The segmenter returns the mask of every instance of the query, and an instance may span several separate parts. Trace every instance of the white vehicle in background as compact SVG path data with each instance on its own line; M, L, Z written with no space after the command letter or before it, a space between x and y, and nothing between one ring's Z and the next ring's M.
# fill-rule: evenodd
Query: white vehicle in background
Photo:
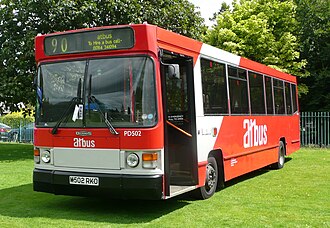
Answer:
M0 141L7 141L9 136L9 132L11 131L11 127L5 124L1 123L0 124Z

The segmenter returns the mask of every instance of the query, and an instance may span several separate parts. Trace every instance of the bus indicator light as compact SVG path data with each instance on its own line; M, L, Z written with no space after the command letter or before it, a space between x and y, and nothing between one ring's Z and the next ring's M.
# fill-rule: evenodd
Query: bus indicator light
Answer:
M40 156L40 152L39 148L34 148L34 156Z
M37 164L41 163L40 162L40 152L39 148L35 147L34 150L34 162Z
M143 153L142 158L143 161L156 161L158 158L158 154L156 153Z
M143 153L142 156L143 164L143 168L152 169L158 168L157 167L158 154L156 153Z

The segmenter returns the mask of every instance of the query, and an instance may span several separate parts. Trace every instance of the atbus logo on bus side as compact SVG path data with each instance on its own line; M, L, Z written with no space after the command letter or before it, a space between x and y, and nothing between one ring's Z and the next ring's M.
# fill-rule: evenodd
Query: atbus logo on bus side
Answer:
M244 148L248 148L256 146L266 145L267 143L268 138L267 137L267 125L257 125L256 119L252 120L253 119L245 119L243 122L243 128L247 130L246 131L243 137L244 147Z

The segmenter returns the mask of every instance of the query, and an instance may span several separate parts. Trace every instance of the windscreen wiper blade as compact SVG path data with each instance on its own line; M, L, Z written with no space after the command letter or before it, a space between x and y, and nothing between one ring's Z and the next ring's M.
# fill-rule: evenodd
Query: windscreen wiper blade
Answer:
M105 115L100 108L96 99L94 96L89 96L88 98L89 102L91 101L96 104L97 110L108 128L110 132L111 133L115 135L119 135L119 134L115 129L108 119L105 116Z
M82 81L80 77L78 84L77 92L77 96L73 98L72 99L68 107L59 120L53 128L51 133L54 135L55 134L56 134L58 129L60 125L68 115L70 110L71 110L72 105L77 104L82 101L81 94L81 89Z
M68 115L70 110L71 110L72 105L77 104L79 102L79 98L78 97L74 97L70 102L69 106L68 107L59 120L53 128L51 132L53 135L56 134L58 129L60 125Z

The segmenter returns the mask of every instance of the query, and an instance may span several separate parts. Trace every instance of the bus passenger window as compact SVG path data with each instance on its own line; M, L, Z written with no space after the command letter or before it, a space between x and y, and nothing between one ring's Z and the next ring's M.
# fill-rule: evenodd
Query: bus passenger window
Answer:
M292 108L291 99L290 84L286 82L285 83L285 90L286 106L286 112L288 115L292 114Z
M298 111L297 102L297 98L296 85L292 84L291 85L292 100L293 112L294 113Z
M234 67L228 66L229 86L230 97L231 111L232 114L248 114L249 112L248 97L248 92L246 74L246 70Z
M275 114L285 114L284 96L284 94L283 81L275 79L273 79L274 98L275 100Z
M272 85L272 81L270 77L266 76L265 77L265 89L266 98L267 114L269 115L273 115L274 113L273 104L273 100Z
M259 74L251 72L249 72L249 81L250 95L251 109L251 113L254 114L265 114L264 92L263 81L263 76Z
M204 112L207 116L207 114L228 114L227 90L226 81L225 64L219 63L209 60L201 59L201 68L202 80L203 96Z

